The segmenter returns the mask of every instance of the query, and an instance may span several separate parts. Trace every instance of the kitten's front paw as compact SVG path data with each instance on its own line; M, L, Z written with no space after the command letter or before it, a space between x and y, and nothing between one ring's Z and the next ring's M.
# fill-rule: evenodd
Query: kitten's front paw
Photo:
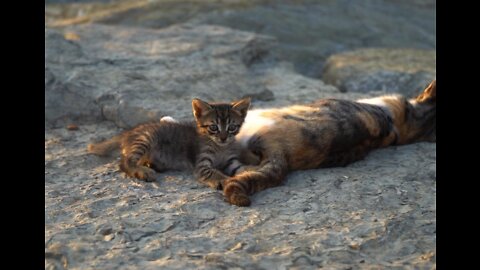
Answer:
M156 173L154 170L147 167L141 166L143 167L139 167L133 170L132 174L135 178L146 181L147 182L151 182L156 181Z

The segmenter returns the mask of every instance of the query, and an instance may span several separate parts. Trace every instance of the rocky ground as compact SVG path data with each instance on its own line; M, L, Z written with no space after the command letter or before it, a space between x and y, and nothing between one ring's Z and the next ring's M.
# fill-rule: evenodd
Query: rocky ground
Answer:
M188 172L169 172L160 174L156 182L146 183L131 180L118 170L116 158L100 158L86 154L86 146L90 141L108 137L141 122L167 115L182 119L191 119L190 100L195 97L211 100L229 100L252 95L255 108L303 103L326 97L354 99L396 92L413 96L435 76L435 52L429 27L421 28L429 1L415 1L420 12L412 14L411 26L419 26L410 34L406 25L403 34L415 41L400 43L405 49L388 47L363 49L352 45L349 51L328 54L324 45L316 58L324 71L316 77L315 65L299 66L296 57L279 57L279 52L288 48L279 36L262 31L243 31L224 26L204 23L207 18L214 18L211 12L163 27L133 27L130 22L138 19L138 11L129 11L124 18L117 14L88 25L70 24L64 27L45 27L45 269L397 269L436 269L436 143L422 143L376 150L365 159L345 167L294 172L289 175L284 185L255 194L250 208L239 208L224 202L221 193L199 185ZM152 22L154 15L146 14L142 22ZM381 10L380 1L367 1ZM225 17L241 11L221 12ZM387 10L396 1L385 1ZM375 28L381 35L383 27ZM314 67L303 73L307 66Z

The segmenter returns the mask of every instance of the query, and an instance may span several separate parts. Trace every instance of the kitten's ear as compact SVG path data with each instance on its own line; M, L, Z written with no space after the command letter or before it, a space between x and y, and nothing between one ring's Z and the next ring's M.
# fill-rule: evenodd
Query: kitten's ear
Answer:
M240 112L243 117L245 117L250 106L251 102L251 98L249 97L243 99L232 103L232 108Z
M197 98L196 98L192 100L192 105L194 117L197 119L206 114L206 112L212 109L212 108L208 103L201 100Z

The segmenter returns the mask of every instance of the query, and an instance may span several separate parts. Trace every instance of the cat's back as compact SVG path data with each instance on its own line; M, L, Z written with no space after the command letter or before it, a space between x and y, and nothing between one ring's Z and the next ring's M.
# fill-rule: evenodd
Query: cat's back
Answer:
M126 133L122 142L122 148L128 152L134 149L135 145L145 145L148 150L148 161L155 170L160 171L171 169L176 170L191 170L193 166L199 147L199 141L194 122L182 122L156 121L139 125Z
M272 137L275 133L284 134L280 137L292 136L295 131L300 129L307 131L313 129L323 128L328 129L333 122L339 122L344 121L350 117L363 110L360 106L351 101L332 99L322 99L313 103L304 105L293 105L288 107L250 110L247 115L244 123L237 138L244 146L254 135L262 135L268 132Z
M133 139L144 138L148 140L155 140L166 143L169 142L182 141L187 139L191 139L196 137L196 130L194 122L181 122L159 121L146 122L148 123L141 124L130 130L125 133L125 137L129 139Z
M295 105L282 108L258 109L249 111L238 137L241 141L248 137L255 134L259 134L273 130L281 130L288 131L288 130L302 127L306 129L317 127L331 128L330 125L341 125L347 123L352 126L363 126L368 129L370 126L378 124L379 121L382 126L389 126L392 122L392 118L387 110L379 106L347 100L337 99L320 99L310 104L304 105Z

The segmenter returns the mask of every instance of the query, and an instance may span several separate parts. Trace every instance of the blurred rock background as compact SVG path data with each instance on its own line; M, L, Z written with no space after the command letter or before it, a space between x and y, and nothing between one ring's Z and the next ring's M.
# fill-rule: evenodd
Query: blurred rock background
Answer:
M309 78L320 79L344 92L368 92L372 91L397 92L410 96L419 92L435 75L435 1L404 1L382 0L352 1L345 0L335 1L242 1L238 0L224 1L168 1L164 0L138 1L121 0L116 1L47 1L45 7L46 27L53 31L46 31L46 44L51 44L46 53L46 89L50 90L52 78L56 78L56 84L69 85L59 77L66 77L75 83L81 83L79 77L86 71L71 62L68 58L86 60L78 57L84 50L103 51L111 58L104 61L115 61L132 46L139 46L137 54L143 49L144 59L133 59L140 56L130 51L127 61L153 61L151 55L163 53L155 44L164 44L165 35L155 35L179 25L201 26L212 25L227 27L234 34L237 29L256 36L244 41L253 50L249 60L243 59L247 67L262 58L262 63L268 62L267 67L277 66L281 62L290 63L292 71ZM206 64L187 57L210 57L209 52L204 52L201 44L186 49L186 39L197 39L210 35L211 26L178 34L167 42L172 52L179 46L184 46L183 50L198 51L196 55L185 56L186 65L202 65ZM97 74L102 77L107 88L116 84L110 80L118 80L108 67L99 67L91 63L85 69L89 68L106 70ZM151 82L151 90L161 93L174 91L177 98L181 91L193 93L184 87L172 86L168 89L163 89L157 78L157 83ZM208 44L214 51L216 46L243 46L239 40L233 40L227 35L219 38L224 44ZM243 67L234 62L213 68L213 72L234 72ZM175 71L177 67L164 67L154 64L147 69L156 76L165 76L164 70ZM81 108L87 119L98 119L99 111L90 104ZM220 86L225 90L239 93L238 87L254 88L246 82L236 82L235 87L230 84ZM135 33L135 39L127 39L121 36L116 40L108 40L119 31ZM181 81L188 85L195 85L200 80L186 76ZM55 64L77 66L73 69L54 71ZM130 63L122 62L111 66L123 70L131 68ZM88 91L97 91L100 86L93 77L85 76L95 88ZM54 121L63 116L50 110L47 118ZM135 79L140 84L152 79L146 74ZM113 42L120 43L114 50L103 45ZM50 62L51 58L61 57L63 62ZM98 57L109 58L102 53L95 56L89 55L90 59ZM92 24L107 25L112 27L87 27ZM109 90L103 89L106 95L118 97ZM247 79L245 75L235 74L239 80ZM131 82L131 88L146 88ZM66 105L72 110L79 111L77 106ZM74 81L70 74L59 74L72 72L77 76ZM46 110L53 107L47 101ZM94 99L90 98L84 103L92 103ZM77 47L70 50L61 46ZM228 96L211 96L222 99ZM59 100L55 92L53 100ZM148 89L137 90L149 93ZM117 91L128 91L118 87ZM198 67L207 72L208 68ZM50 91L46 94L50 101ZM141 28L136 31L130 27Z

